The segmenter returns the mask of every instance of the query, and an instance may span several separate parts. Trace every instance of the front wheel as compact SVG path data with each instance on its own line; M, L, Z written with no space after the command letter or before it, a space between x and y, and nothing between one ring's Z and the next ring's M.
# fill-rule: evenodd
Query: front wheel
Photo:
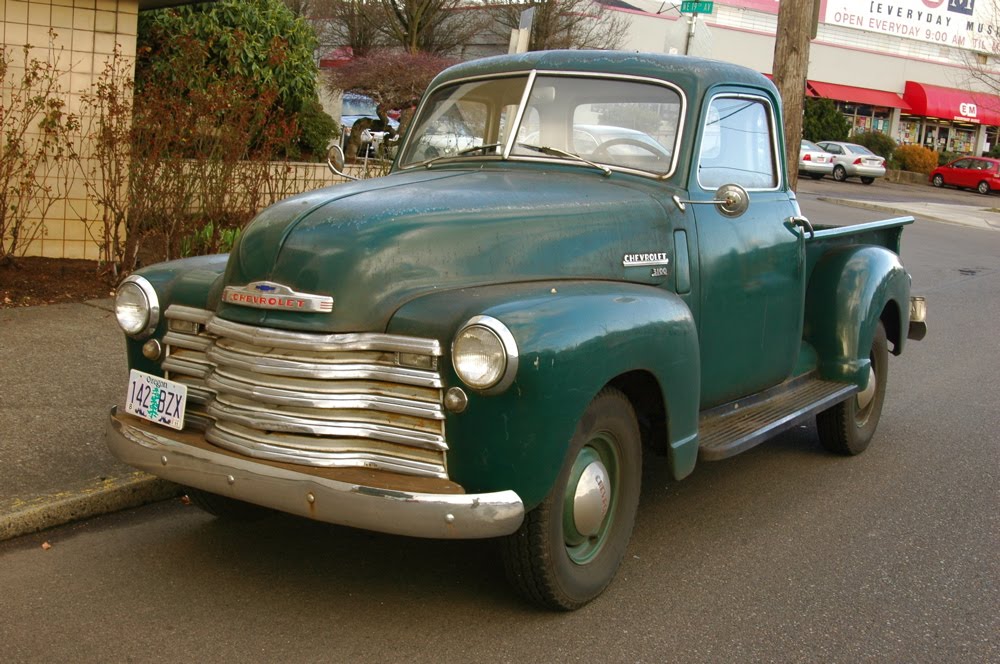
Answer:
M821 443L832 452L845 455L858 455L869 446L879 421L885 397L888 372L888 344L884 325L878 322L870 351L870 369L868 385L865 389L852 397L818 414L816 419L818 432Z
M847 173L845 168L841 165L836 165L833 171L833 176L836 181L841 182L846 181L847 177Z
M516 589L530 601L548 608L564 610L577 609L598 596L613 578L620 564L631 536L639 499L641 476L641 440L635 413L627 397L617 389L605 387L589 405L578 423L556 482L544 501L527 515L518 531L502 540L502 550L507 576Z
M934 187L938 187L939 188L944 186L944 182L942 174L935 174L932 179L932 183Z
M985 181L983 181L978 184L977 189L978 193L985 195L989 194L991 190L989 184Z
M234 521L254 521L263 517L269 513L268 509L260 506L198 489L187 487L185 491L192 504L217 518Z

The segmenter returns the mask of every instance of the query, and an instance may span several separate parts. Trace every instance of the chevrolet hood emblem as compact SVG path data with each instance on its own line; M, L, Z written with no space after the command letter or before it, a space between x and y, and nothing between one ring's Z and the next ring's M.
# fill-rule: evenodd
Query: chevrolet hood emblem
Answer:
M331 296L297 292L285 285L267 281L256 281L243 286L228 286L223 290L222 301L229 304L265 309L322 313L332 312L334 300Z

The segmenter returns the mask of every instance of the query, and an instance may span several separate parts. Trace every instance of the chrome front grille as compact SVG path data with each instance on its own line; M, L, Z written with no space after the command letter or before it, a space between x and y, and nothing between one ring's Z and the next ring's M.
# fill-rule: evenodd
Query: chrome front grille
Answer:
M381 334L312 334L243 325L217 318L209 311L174 305L167 309L168 332L163 340L168 350L162 365L168 378L188 385L188 426L204 429L206 439L215 445L257 458L322 467L363 467L447 479L442 383L436 367L442 350L436 340Z

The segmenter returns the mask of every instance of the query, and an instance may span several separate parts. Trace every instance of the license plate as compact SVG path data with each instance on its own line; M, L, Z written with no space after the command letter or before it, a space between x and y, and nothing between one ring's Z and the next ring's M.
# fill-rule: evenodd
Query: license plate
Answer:
M187 393L187 385L132 369L130 373L128 391L126 397L126 412L159 424L179 430L183 428Z

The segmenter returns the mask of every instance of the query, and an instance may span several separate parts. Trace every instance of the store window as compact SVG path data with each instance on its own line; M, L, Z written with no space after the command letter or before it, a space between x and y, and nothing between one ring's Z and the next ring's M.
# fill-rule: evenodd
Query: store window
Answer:
M846 117L851 127L851 135L874 131L889 134L892 109L887 107L870 106L854 104L845 102L836 102L837 107Z

